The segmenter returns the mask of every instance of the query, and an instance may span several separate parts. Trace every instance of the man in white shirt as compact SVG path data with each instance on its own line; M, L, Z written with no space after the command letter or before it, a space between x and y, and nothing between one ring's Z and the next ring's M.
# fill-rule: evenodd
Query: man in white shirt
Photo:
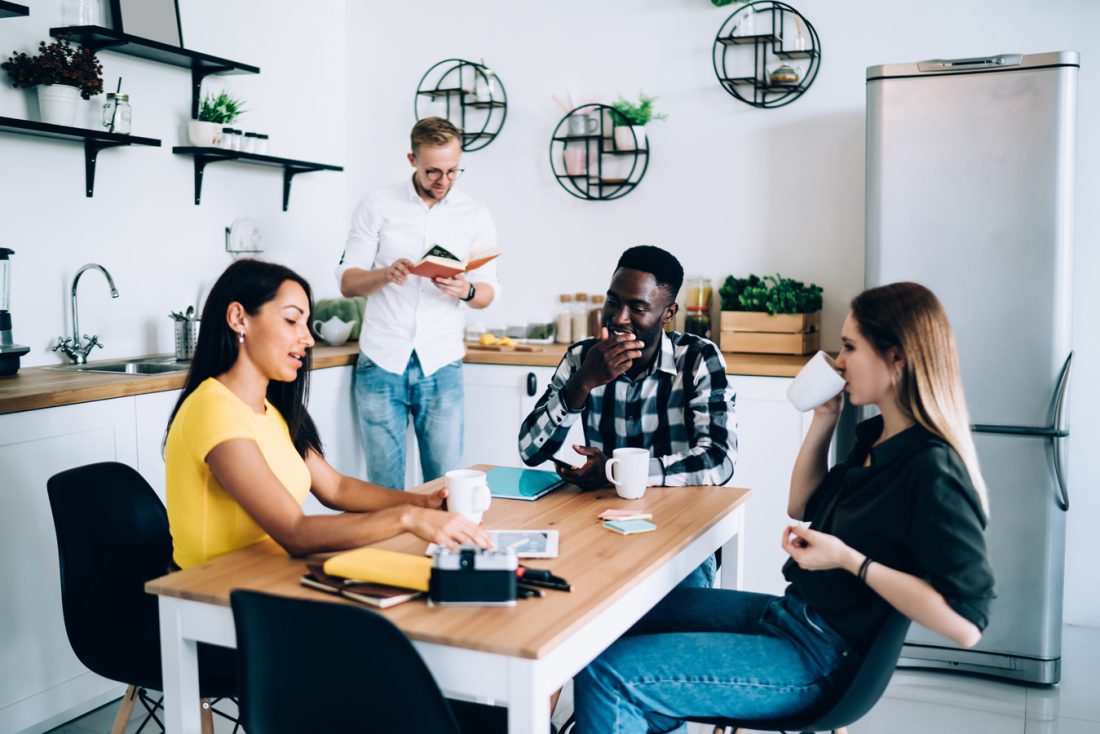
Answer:
M406 425L411 414L425 482L457 467L462 453L463 421L463 385L461 366L464 353L464 306L477 309L488 307L499 288L495 260L465 275L432 279L410 274L410 269L434 245L440 245L464 261L472 252L497 247L495 226L485 206L452 186L460 174L461 132L445 118L429 117L415 123L408 160L415 170L409 179L366 196L354 209L349 237L336 274L343 296L367 296L354 389L360 419L369 480L387 487L404 488Z

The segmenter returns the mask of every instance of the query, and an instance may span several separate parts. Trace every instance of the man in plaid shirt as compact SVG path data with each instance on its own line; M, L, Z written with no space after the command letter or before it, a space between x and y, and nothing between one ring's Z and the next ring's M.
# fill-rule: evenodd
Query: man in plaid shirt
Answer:
M733 475L737 448L734 394L727 380L724 360L715 343L694 335L663 331L663 325L674 317L678 307L675 300L683 280L683 268L674 256L660 248L642 245L628 249L621 256L607 293L600 336L573 344L567 351L547 390L519 430L520 457L530 466L553 458L574 422L582 418L587 446L574 445L574 450L588 458L579 469L557 462L558 473L566 480L587 489L606 485L605 464L615 447L640 447L650 450L649 486L724 485Z

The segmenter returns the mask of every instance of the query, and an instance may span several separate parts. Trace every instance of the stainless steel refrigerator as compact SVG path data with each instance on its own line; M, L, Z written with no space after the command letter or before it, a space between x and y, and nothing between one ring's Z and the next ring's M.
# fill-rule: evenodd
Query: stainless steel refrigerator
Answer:
M979 458L990 492L991 515L987 537L997 587L989 624L978 646L968 651L914 624L902 656L902 665L967 671L1050 685L1060 679L1065 526L1069 500L1065 479L1069 419L1065 409L1072 356L1070 349L1071 272L1076 111L1079 58L1075 51L871 66L867 71L866 280L868 287L907 279L928 285L943 302L954 327Z

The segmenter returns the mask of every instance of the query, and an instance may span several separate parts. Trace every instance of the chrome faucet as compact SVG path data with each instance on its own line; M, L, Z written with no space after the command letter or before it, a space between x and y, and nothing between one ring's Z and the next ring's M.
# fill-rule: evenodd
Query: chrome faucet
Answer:
M88 355L94 347L103 347L96 335L89 336L85 334L82 343L79 329L78 318L77 287L81 277L84 272L91 269L99 270L105 277L109 285L112 299L119 295L111 275L103 266L93 263L89 263L80 268L74 277L71 292L71 309L73 332L72 337L58 337L52 351L61 351L69 357L74 364L86 364Z

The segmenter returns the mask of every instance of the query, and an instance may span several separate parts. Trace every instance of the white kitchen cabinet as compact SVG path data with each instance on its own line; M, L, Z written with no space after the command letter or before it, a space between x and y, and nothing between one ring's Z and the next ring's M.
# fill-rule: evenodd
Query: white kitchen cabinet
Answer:
M42 732L122 694L123 686L90 673L77 659L68 642L63 622L56 539L45 482L55 473L87 463L113 460L136 466L135 398L127 397L0 416L0 469L5 479L0 498L0 556L7 560L0 568L0 588L5 589L0 599L0 732Z
M503 466L524 467L518 451L519 426L546 389L555 371L555 367L529 367L475 364L463 366L465 412L463 466L481 463ZM573 443L583 443L583 429L579 421L571 428L560 454L572 463L580 463L577 455L568 447ZM553 470L551 462L545 462L537 468Z
M136 396L135 414L137 450L137 461L136 468L157 493L164 503L166 480L163 446L168 420L182 390L172 390L162 392L144 394Z
M314 370L310 376L309 412L319 432L326 460L340 473L362 479L366 478L366 468L352 389L354 366L342 366ZM303 505L304 510L310 514L334 512L325 507L311 494Z
M786 585L780 569L788 557L780 545L783 528L791 522L786 512L790 473L812 414L801 414L785 398L790 378L731 376L731 383L736 393L736 407L738 418L738 458L735 474L729 485L752 489L752 495L745 507L743 576L740 588L761 593L781 594ZM732 543L725 552L724 562L734 563Z

